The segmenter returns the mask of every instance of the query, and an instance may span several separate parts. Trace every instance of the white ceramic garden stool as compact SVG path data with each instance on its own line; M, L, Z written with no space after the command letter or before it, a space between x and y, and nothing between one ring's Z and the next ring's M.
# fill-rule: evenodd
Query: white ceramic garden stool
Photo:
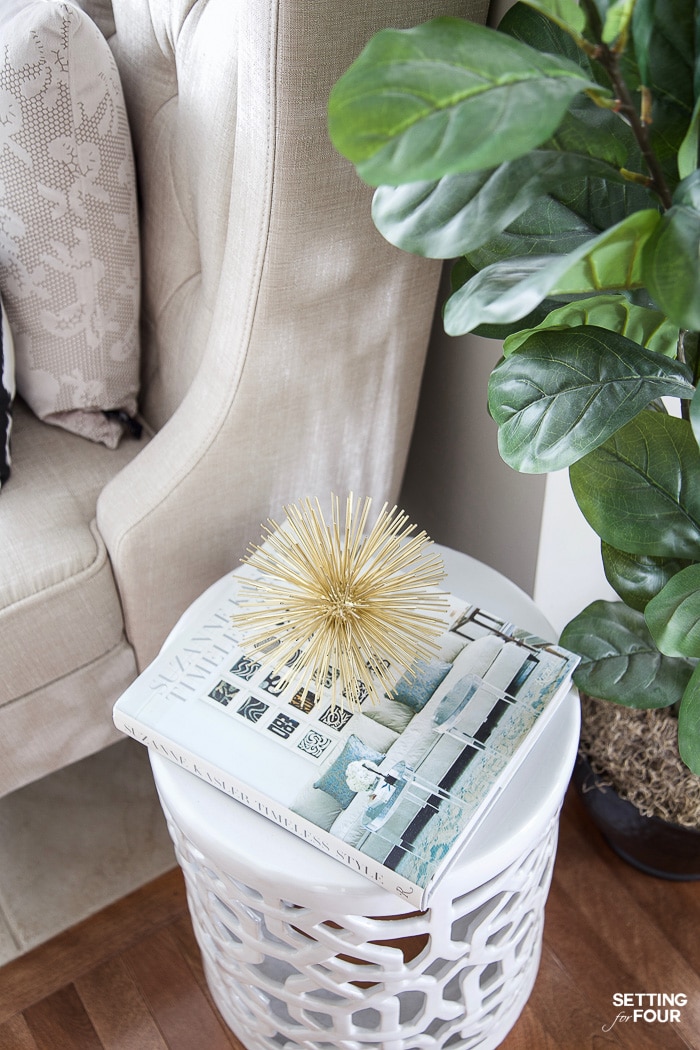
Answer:
M559 812L574 762L579 730L578 699L571 693L484 822L445 875L426 912L411 911L405 902L164 758L151 755L155 779L186 882L191 913L211 992L224 1019L247 1050L431 1050L497 1047L517 1019L530 994L540 962L545 905L555 853ZM438 547L444 557L450 590L548 638L554 634L530 599L504 577L465 555Z

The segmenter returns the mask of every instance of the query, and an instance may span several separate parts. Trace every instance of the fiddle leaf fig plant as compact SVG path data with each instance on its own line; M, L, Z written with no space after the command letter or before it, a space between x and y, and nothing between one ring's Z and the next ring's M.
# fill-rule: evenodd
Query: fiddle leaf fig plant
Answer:
M621 601L595 601L565 628L561 641L582 655L576 683L593 696L633 707L676 707L680 756L693 773L700 774L700 399L697 394L700 320L700 0L526 0L510 9L496 30L447 16L413 28L379 32L334 87L329 100L329 132L336 147L374 188L372 219L387 241L410 253L455 261L443 322L449 335L472 332L503 340L503 356L489 377L489 409L499 428L499 453L516 470L535 473L568 468L575 499L600 538L604 570Z

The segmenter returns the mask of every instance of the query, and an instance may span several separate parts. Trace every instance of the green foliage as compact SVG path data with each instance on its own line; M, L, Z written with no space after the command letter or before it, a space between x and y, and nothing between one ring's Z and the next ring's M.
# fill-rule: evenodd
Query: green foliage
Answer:
M375 189L373 219L385 238L401 249L434 258L456 259L443 324L451 336L473 331L507 341L489 383L489 409L499 428L500 455L517 470L539 473L569 467L572 489L582 512L601 538L605 574L623 601L593 604L567 627L562 640L585 657L576 680L592 695L636 706L679 705L679 748L685 762L700 774L700 636L700 394L696 394L700 318L700 0L527 0L511 8L496 31L458 19L439 19L408 30L387 30L375 36L334 88L328 105L331 140ZM679 414L665 410L670 398L679 403Z
M581 655L581 663L575 673L575 681L580 689L593 696L602 696L621 705L646 709L668 707L680 700L694 670L693 661L665 656L658 649L646 625L643 615L620 602L610 602L599 600L591 604L566 626L561 637L562 644Z
M585 28L586 20L584 13L574 0L526 0L529 6L544 13L557 25L577 38Z
M394 184L434 178L457 171L477 170L506 162L544 143L555 130L576 93L599 88L566 58L544 53L480 26L454 18L441 18L409 30L384 30L375 36L345 76L335 86L329 98L329 131L336 148L354 162L360 175L371 185ZM521 119L524 106L529 119ZM463 147L469 141L468 158Z
M688 561L676 558L662 558L644 554L635 554L625 551L620 551L602 540L601 551L604 569L607 580L625 603L633 609L643 612L649 602L665 585L677 573L688 565Z
M450 336L464 334L485 323L514 321L523 318L547 297L582 295L621 289L632 290L644 287L642 268L643 248L661 220L659 213L651 208L635 213L596 237L586 239L583 244L564 255L548 254L502 260L486 266L451 296L446 305L444 315L445 329Z
M644 248L644 272L646 286L657 305L682 328L694 331L700 330L700 270L697 263L700 258L700 171L695 171L675 190L673 206L666 211Z
M492 416L499 425L499 450L504 460L516 469L527 473L564 469L599 446L657 397L667 396L688 397L693 395L692 377L687 367L604 328L582 325L571 329L539 328L495 367L489 382L489 405Z
M692 564L683 569L671 578L655 597L646 605L645 619L656 644L661 651L670 656L700 657L700 564Z
M630 24L635 5L635 0L616 0L607 10L601 36L604 43L613 46L629 32Z
M700 769L700 668L696 668L685 691L681 702L678 719L678 729L679 750L682 759L689 768L696 772Z
M652 411L644 411L596 449L571 466L569 473L573 491L579 506L591 526L604 541L620 550L663 558L674 557L700 561L700 451L686 420Z
M449 258L474 252L507 228L546 194L556 194L567 179L580 179L582 172L592 178L605 179L625 185L618 168L599 158L544 147L495 168L455 174L430 182L413 182L396 186L380 186L374 196L372 214L375 224L387 240L403 250L433 258Z
M585 325L596 327L618 334L653 352L676 358L680 330L661 311L634 304L622 294L599 295L579 300L550 311L534 329L522 328L504 341L504 353L506 357L525 342L536 331L544 331L551 328L574 328Z

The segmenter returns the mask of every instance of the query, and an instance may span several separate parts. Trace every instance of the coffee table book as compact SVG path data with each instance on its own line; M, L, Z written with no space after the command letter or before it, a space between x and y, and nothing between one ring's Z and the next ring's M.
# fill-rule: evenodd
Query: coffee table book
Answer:
M424 909L441 874L468 841L567 693L577 656L452 595L435 658L421 662L413 675L391 668L399 678L392 697L383 693L378 703L365 696L358 711L342 701L342 686L333 667L306 692L245 651L231 617L240 606L240 585L247 567L240 567L198 604L184 627L116 702L113 715L117 728L420 909Z

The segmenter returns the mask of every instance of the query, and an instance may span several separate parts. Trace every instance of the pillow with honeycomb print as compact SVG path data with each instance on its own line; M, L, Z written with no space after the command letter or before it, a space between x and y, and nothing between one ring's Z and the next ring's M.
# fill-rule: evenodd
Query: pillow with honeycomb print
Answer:
M0 288L14 337L17 392L40 419L115 448L122 434L122 421L136 413L139 371L138 319L140 286L138 225L134 166L127 116L117 67L107 41L89 17L75 4L56 0L2 0L0 12Z

